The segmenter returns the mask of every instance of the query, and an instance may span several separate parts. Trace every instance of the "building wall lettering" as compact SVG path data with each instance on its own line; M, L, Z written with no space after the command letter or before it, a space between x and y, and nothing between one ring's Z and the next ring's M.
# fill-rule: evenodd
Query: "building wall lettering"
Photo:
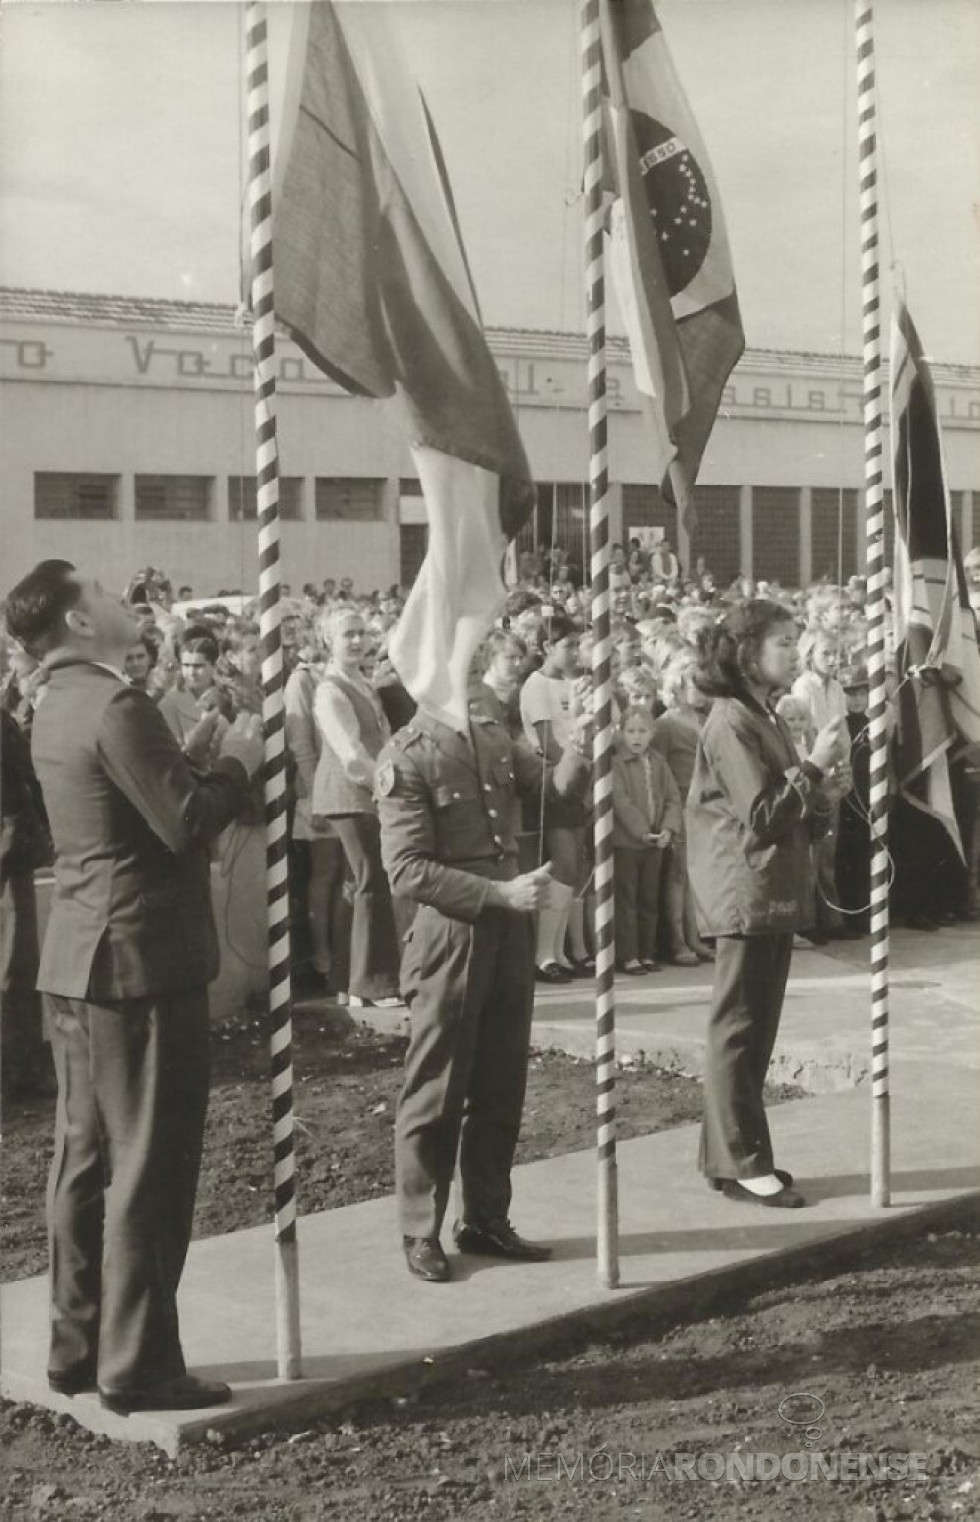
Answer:
M54 350L50 349L43 341L0 338L0 349L14 350L17 366L22 369L44 369L49 358L54 358Z
M236 387L252 381L253 355L224 337L204 347L161 342L157 337L78 329L60 347L38 338L0 336L0 377L122 385L140 379L178 385L199 382ZM818 421L836 418L859 423L863 413L861 385L841 380L786 379L757 373L735 374L721 395L722 416L785 418ZM501 380L517 412L524 407L582 410L586 407L585 365L568 358L544 362L506 355L497 359ZM278 380L287 385L343 394L341 389L284 339L278 357ZM980 393L938 382L937 393L941 420L956 426L975 429L980 423ZM611 363L607 374L607 401L610 411L637 412L641 404L628 366L619 358Z

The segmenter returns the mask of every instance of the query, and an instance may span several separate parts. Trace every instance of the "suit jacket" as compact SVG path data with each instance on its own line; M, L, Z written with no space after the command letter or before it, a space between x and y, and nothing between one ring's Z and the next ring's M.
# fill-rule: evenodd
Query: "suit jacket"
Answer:
M207 774L192 768L153 701L100 665L67 657L52 663L50 680L35 720L31 747L55 842L55 886L37 986L46 992L95 1001L165 993L203 986L217 974L219 958L212 911L208 843L249 804L249 784L244 768L232 758L219 760Z

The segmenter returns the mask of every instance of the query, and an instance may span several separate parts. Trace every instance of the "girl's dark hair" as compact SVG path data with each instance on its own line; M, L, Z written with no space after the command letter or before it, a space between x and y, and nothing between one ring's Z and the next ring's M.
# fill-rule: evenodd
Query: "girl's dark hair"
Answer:
M747 680L752 678L762 643L773 628L781 624L794 622L792 611L772 599L756 598L737 605L715 624L701 631L698 638L699 666L695 677L696 685L704 695L714 697L726 696L743 697L747 692Z

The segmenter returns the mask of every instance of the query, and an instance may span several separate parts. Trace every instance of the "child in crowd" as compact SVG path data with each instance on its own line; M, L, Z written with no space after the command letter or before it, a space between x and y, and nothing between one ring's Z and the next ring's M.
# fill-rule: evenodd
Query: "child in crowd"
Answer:
M667 763L651 746L653 719L641 705L627 709L620 727L620 750L613 760L615 934L618 970L631 975L661 970L656 957L660 884L665 851L682 830L681 797Z
M808 708L801 700L790 694L786 694L777 701L775 708L776 713L785 720L792 736L801 761L807 758L814 733L812 727Z

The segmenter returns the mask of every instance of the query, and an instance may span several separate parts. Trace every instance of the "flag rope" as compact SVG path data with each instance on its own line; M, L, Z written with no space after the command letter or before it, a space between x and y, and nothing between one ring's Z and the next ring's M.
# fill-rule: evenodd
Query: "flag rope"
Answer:
M584 177L584 224L590 471L590 510L595 728L594 759L597 1141L597 1270L600 1281L610 1288L619 1284L617 1160L615 1121L615 1045L612 806L612 685L609 570L610 560L606 381L602 112L602 50L600 0L582 0L581 23Z
M272 207L267 24L264 5L251 0L245 11L252 332L254 368L260 627L262 665L270 1039L274 1161L278 1373L281 1379L299 1378L301 1356L294 1150L289 903L283 660L282 656L279 491L276 418L275 321L273 290Z
M858 143L864 379L865 479L867 536L870 783L869 798L871 822L871 1037L872 1059L871 1188L872 1204L881 1209L890 1203L890 1132L888 1046L889 1000L889 905L890 863L887 838L888 767L884 507L883 478L883 442L875 72L873 10L869 0L856 0Z

